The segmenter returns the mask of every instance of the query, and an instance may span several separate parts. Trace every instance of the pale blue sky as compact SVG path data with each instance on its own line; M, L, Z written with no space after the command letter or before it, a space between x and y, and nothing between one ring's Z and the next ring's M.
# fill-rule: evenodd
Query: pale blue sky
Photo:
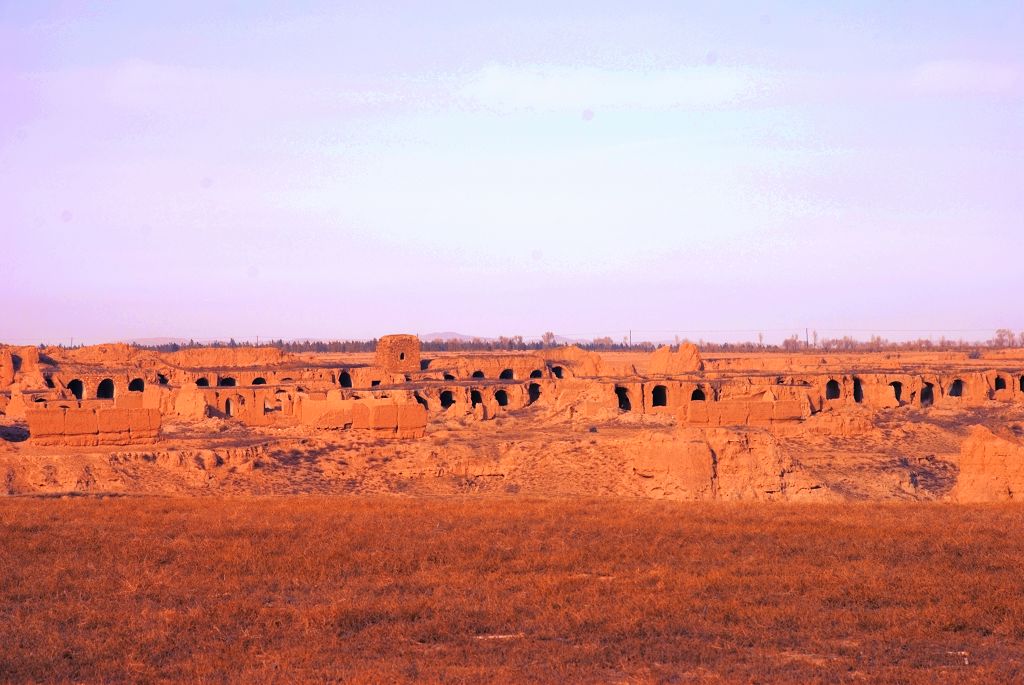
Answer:
M0 266L6 294L0 341L94 341L140 337L368 337L392 331L536 334L548 329L587 337L637 331L743 331L851 330L1024 328L1024 47L1024 3L875 3L839 10L816 3L654 3L626 8L620 3L510 3L500 10L477 3L239 4L212 9L205 3L0 3L0 203L4 208Z

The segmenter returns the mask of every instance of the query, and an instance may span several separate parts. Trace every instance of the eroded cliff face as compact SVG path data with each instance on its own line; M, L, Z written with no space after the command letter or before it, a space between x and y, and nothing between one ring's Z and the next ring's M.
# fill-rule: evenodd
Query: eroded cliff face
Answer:
M958 481L951 494L953 500L962 503L987 502L1024 501L1024 442L1015 431L1005 428L998 436L986 426L974 426L961 448Z

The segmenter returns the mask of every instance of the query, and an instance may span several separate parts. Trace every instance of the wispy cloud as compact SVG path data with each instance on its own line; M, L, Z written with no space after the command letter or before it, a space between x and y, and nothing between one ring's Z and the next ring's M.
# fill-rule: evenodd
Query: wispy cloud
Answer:
M1010 64L963 60L938 60L921 64L912 71L910 78L911 87L918 93L933 95L998 95L1016 92L1022 84L1020 69Z
M624 109L647 110L696 109L735 105L755 99L771 91L775 84L774 77L767 72L749 69L709 66L686 67L668 70L616 70L582 66L513 66L492 64L472 74L458 93L462 100L472 105L502 111L578 111L586 109Z

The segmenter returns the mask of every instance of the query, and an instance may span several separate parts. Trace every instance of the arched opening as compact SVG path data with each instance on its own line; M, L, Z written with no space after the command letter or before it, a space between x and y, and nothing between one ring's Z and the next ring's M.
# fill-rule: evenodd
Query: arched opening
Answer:
M158 381L159 385L164 386L168 385L169 381L168 377L166 375L162 374L158 374Z
M840 385L836 380L832 379L827 382L826 387L826 399L829 400L839 399L841 393L840 389Z
M996 376L994 383L994 388L996 391L1000 390L1004 390L1007 388L1007 384L1005 378L1001 376Z
M140 378L136 378L131 380L128 386L128 390L132 392L140 392L144 391L145 385L144 380Z
M535 383L531 383L528 388L528 393L529 405L535 402L541 397L541 389L539 384Z
M483 403L481 392L478 390L471 390L471 403L473 407Z
M862 382L860 378L854 378L853 396L855 402L860 403L863 401L864 397Z
M113 399L115 390L114 382L109 378L101 381L97 388L96 397L100 399Z
M656 407L661 406L667 406L667 388L663 385L655 385L652 391L652 406Z
M500 372L499 379L508 380L512 380L514 377L513 369L505 369Z
M536 378L541 378L543 377L542 372L540 369L535 369L530 372L529 376L531 379Z
M78 379L72 379L67 385L68 389L78 401L83 399L84 385L82 381Z
M225 414L228 418L234 416L235 412L235 405L231 399L227 399L225 402Z
M234 387L236 384L236 380L232 377L220 377L217 384L221 387Z
M552 374L558 379L563 379L563 367L559 366L552 366L551 369Z
M196 379L195 383L199 387L209 387L209 381L206 377L203 377Z
M449 390L445 390L440 393L440 404L443 409L447 409L452 406L455 402L453 392Z
M618 406L619 410L628 412L631 411L631 403L628 391L625 387L617 386L615 388L615 393L618 399Z
M934 401L934 387L932 383L925 382L922 390L920 400L922 408L923 407L931 406Z
M705 401L706 397L705 393L700 387L695 388L691 394L691 401Z
M443 379L447 381L451 381L455 380L455 376L453 374L449 373L444 373L443 375Z
M903 387L902 383L898 381L889 382L889 386L893 389L894 397L897 402L902 402L902 395Z
M508 405L508 396L506 390L496 390L494 397L496 402L499 406L504 407Z
M33 402L38 403L44 403L47 401L45 397L39 396L34 399Z
M414 397L415 401L424 407L424 408L429 410L429 406L426 400L418 393L414 393Z
M257 377L252 380L252 385L265 385L267 382L265 378L261 377Z
M341 371L338 376L338 381L340 386L343 387L348 388L352 387L352 382L351 375L346 371Z
M399 359L400 361L404 361L406 357L406 355L404 352L400 352L399 355Z
M960 397L963 395L965 384L961 379L955 379L950 387L949 392L949 396L954 397Z
M485 378L484 372L481 370L477 370L472 373L471 377L476 379L480 379Z

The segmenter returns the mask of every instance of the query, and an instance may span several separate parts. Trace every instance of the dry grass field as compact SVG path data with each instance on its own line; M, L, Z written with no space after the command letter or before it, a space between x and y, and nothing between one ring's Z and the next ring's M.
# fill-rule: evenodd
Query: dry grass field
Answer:
M4 682L796 682L1020 682L1024 677L1024 509L1013 506L962 507L918 504L835 506L689 504L618 500L451 499L291 497L232 499L195 498L9 499L0 501L0 679Z

